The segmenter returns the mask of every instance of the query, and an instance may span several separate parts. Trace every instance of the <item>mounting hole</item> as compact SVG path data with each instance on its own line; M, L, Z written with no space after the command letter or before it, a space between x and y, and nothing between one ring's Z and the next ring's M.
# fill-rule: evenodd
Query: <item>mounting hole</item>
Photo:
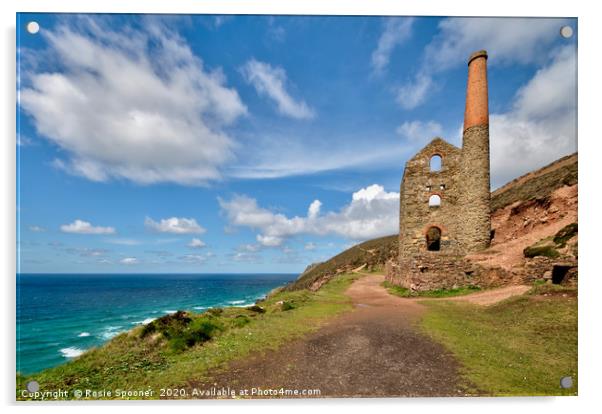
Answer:
M31 392L29 393L34 393L39 391L40 387L40 385L37 381L33 380L27 382L26 387L27 391Z
M565 26L561 27L560 32L561 36L567 39L573 36L573 31L572 27L567 25L568 26Z
M572 377L568 376L564 376L566 377L562 377L560 383L561 387L565 389L572 388L573 384L573 380Z
M36 34L38 33L40 28L39 24L35 21L31 21L27 23L26 28L27 32L31 34Z

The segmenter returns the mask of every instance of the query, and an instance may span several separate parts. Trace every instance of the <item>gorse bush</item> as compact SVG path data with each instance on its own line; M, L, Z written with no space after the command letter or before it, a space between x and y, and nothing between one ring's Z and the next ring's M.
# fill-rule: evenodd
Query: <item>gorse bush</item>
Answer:
M179 312L164 316L144 326L141 331L140 335L141 339L152 334L159 334L166 339L171 349L175 351L181 351L196 344L205 342L209 340L218 332L223 330L223 326L214 315L220 312L207 312L199 316L193 317L186 312L178 311Z

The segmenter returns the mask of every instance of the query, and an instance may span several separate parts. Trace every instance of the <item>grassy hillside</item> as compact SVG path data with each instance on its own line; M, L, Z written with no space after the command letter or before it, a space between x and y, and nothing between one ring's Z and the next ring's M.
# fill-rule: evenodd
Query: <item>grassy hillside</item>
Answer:
M396 256L398 251L398 245L397 234L367 241L352 247L326 261L309 268L294 282L288 285L285 289L290 290L307 289L320 280L326 280L340 273L348 272L365 264L367 270L379 269L383 268L386 261ZM506 184L493 192L491 201L492 211L502 208L517 201L524 201L547 196L555 190L565 185L573 185L577 183L577 171L578 167L577 154L573 154L562 158L542 168L524 175Z
M388 259L395 256L398 250L398 238L396 234L367 241L354 246L326 261L311 267L302 274L296 281L285 288L287 290L309 289L314 283L323 277L328 277L351 271L361 266L366 265L364 270L371 270L380 269Z
M578 174L578 163L577 154L572 154L561 158L542 168L524 175L515 179L496 190L492 192L491 203L492 211L502 208L517 201L524 201L532 199L545 197L557 189L563 186L577 184Z

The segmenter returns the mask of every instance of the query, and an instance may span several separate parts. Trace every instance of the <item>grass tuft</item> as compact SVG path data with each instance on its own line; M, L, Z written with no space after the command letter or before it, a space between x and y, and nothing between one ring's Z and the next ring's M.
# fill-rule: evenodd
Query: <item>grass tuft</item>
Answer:
M524 248L523 253L524 257L528 258L532 258L538 256L542 256L552 258L556 258L560 256L560 253L556 250L555 246L548 244L536 244L531 246Z
M553 239L554 243L561 248L566 246L567 241L577 235L578 229L578 223L571 223L560 230L556 234Z
M462 287L446 289L438 289L426 291L411 291L411 290L391 283L386 281L382 284L388 291L388 292L394 295L406 298L413 297L441 298L466 295L472 293L482 290L480 287L471 285L471 286Z

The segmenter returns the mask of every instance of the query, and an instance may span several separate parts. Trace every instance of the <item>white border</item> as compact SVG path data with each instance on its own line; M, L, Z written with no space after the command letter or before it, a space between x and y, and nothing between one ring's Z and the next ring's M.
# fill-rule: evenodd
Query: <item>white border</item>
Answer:
M0 385L4 403L10 411L80 412L84 409L91 412L142 410L149 413L163 412L175 403L161 402L148 404L135 402L126 405L109 402L85 405L81 403L36 405L26 404L15 406L14 397L15 298L14 294L15 246L15 12L39 12L190 13L247 14L305 14L483 16L567 16L579 18L579 156L580 172L579 213L581 225L580 233L579 344L579 397L569 398L426 399L344 400L201 402L178 402L173 409L200 412L215 411L274 411L291 413L333 409L336 404L346 411L363 412L377 403L379 410L434 412L490 413L535 410L548 413L592 411L600 406L601 345L599 332L601 311L602 277L596 257L600 255L600 202L599 191L600 141L600 96L600 45L602 21L592 2L561 1L529 2L522 0L506 0L495 2L472 2L468 0L391 1L383 0L284 0L262 1L240 0L88 0L55 0L51 2L40 0L5 0L0 2L2 26L2 95L0 113L5 132L2 142L2 202L0 250L2 256L4 291L2 307L5 331L1 345L4 362Z

